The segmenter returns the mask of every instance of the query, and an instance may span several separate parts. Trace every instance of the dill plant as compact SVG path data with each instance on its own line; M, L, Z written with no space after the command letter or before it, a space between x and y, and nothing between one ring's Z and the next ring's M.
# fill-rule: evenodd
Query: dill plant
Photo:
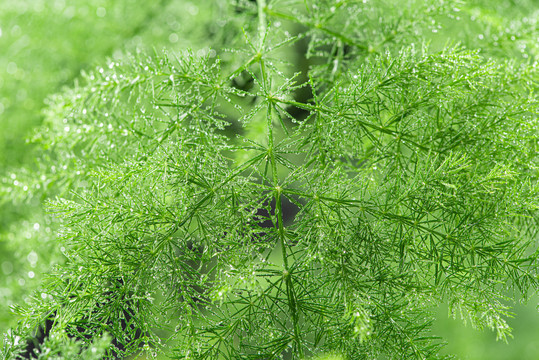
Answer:
M302 359L329 353L344 359L439 359L442 342L430 332L435 307L447 301L451 312L478 328L491 328L500 340L509 337L510 301L537 291L537 224L538 70L533 46L518 52L522 58L507 61L493 42L480 51L470 42L433 49L425 43L449 36L444 28L470 9L456 1L405 1L396 9L394 2L260 0L231 2L220 21L234 40L203 51L138 53L81 75L77 84L50 98L44 125L32 139L42 146L39 175L60 179L46 207L59 225L58 238L66 258L43 283L42 296L17 310L22 317L21 326L8 334L3 354L14 357L24 351L25 339L48 328L46 337L37 348L42 356L94 358L165 354L176 359Z

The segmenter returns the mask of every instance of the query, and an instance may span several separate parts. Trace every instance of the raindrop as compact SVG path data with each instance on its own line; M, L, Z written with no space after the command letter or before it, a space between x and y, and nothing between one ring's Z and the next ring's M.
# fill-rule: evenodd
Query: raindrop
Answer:
M12 62L9 62L7 66L7 73L11 75L14 75L17 71L18 68L16 63Z
M196 6L192 4L189 4L188 9L187 9L190 14L190 15L194 16L198 14L199 10L200 9Z
M12 263L8 261L3 261L1 265L2 272L6 275L10 275L13 271L13 265Z
M170 43L175 43L179 40L179 36L175 33L171 33L168 38Z
M68 18L69 19L73 18L73 17L75 14L76 10L74 6L70 6L66 8L64 12L64 16Z
M98 7L96 11L96 15L101 18L106 16L106 9L102 7Z

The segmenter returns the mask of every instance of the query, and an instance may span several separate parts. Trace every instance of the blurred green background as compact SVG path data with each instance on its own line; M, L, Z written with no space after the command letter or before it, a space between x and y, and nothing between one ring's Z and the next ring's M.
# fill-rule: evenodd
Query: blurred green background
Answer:
M226 11L233 0L175 0L0 0L0 333L4 332L16 323L16 318L10 311L10 306L24 303L32 296L40 296L39 285L50 267L63 260L62 251L55 244L56 229L54 223L42 213L41 203L45 197L54 195L47 191L58 186L53 179L31 179L36 166L33 145L27 141L42 122L47 96L59 91L64 86L73 86L80 71L88 71L110 59L120 59L128 52L167 49L171 52L189 47L197 51L207 51L211 48L233 47L233 41L243 40L236 32L242 26L233 26L235 11ZM469 47L480 49L484 55L496 58L535 61L539 52L539 2L530 0L463 1L455 17L439 19L439 25L428 40L436 50L448 44L460 42ZM447 316L447 307L440 306L434 332L447 340L446 353L457 354L461 359L476 360L539 359L539 315L536 308L538 298L533 298L527 304L515 306L516 316L510 321L516 337L507 344L495 341L495 334L490 331L476 331Z

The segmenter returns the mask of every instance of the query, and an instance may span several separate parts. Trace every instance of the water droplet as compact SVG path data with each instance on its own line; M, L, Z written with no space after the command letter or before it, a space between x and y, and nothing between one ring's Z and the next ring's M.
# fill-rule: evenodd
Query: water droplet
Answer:
M189 4L187 9L190 14L190 15L194 16L198 14L199 10L200 9L196 6L192 4Z
M10 275L13 271L13 264L9 261L3 261L1 265L2 272L6 275Z
M175 43L179 40L179 36L175 33L171 33L168 38L169 42L171 43Z
M107 12L105 8L101 7L98 7L96 10L96 14L97 16L103 18L101 17L105 17Z
M11 75L13 75L17 72L18 68L16 63L14 62L9 62L7 66L7 73Z

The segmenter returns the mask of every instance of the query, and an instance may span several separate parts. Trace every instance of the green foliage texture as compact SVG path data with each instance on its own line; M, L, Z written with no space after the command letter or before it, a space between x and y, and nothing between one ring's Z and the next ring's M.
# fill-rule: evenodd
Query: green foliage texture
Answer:
M39 358L92 359L119 356L167 356L174 359L303 359L312 357L346 359L439 359L443 342L430 331L437 306L448 302L451 314L480 329L493 329L500 340L510 337L510 303L533 295L539 287L537 241L539 124L538 3L438 0L369 1L345 0L272 0L216 2L199 1L201 21L183 29L182 37L192 36L191 50L109 51L118 40L144 42L145 27L122 13L139 5L126 1L101 5L95 14L115 13L126 25L109 20L100 31L112 35L95 46L111 59L104 65L83 73L68 87L48 98L42 125L30 136L36 161L5 175L0 192L14 206L43 202L48 215L40 215L49 226L28 225L52 252L38 290L14 307L21 321L5 334L3 356L14 357L47 319L54 322ZM171 4L165 3L132 13L142 24L155 22ZM81 70L75 47L72 61L59 74ZM175 8L180 18L189 7L185 2ZM162 45L155 30L146 39ZM47 91L53 80L43 79L42 93ZM285 216L285 207L294 209L294 216ZM5 111L24 111L4 105ZM20 69L7 65L8 73Z

